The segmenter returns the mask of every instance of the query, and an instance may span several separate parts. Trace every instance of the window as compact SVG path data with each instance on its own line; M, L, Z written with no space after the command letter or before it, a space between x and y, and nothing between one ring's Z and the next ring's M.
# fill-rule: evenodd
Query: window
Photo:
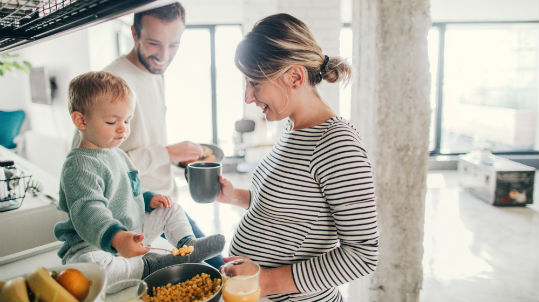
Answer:
M429 34L429 55L432 77L431 100L433 116L431 123L431 152L438 154L454 154L470 152L478 148L490 148L493 152L512 153L538 151L538 119L539 87L538 67L539 23L535 22L511 23L450 23L434 24Z
M429 133L429 150L432 152L438 144L437 143L439 136L439 131L440 127L439 120L436 119L438 113L437 111L439 108L437 102L438 97L437 96L438 92L437 88L439 69L444 64L438 64L440 59L438 49L439 51L440 35L440 31L438 27L433 27L429 30L428 37L428 50L430 63L431 85L430 95L431 113L430 122L431 120L431 125Z
M196 28L192 29L188 28L183 34L178 53L166 72L165 95L167 110L167 127L169 143L187 140L203 143L212 143L212 94L211 71L211 60L210 33L208 29Z
M232 155L234 150L234 122L243 117L243 77L234 64L234 56L237 45L243 37L240 25L196 25L187 27L183 35L178 53L166 72L165 95L167 110L167 127L169 144L186 140L202 143L216 143L222 147L226 155ZM345 24L341 32L340 55L352 64L352 32L349 24ZM341 87L340 100L340 116L350 119L351 97L351 85Z
M352 66L352 59L353 41L352 30L350 24L345 24L342 28L340 34L340 56L344 59ZM341 85L340 89L339 100L339 115L346 119L350 120L351 114L351 83L349 83L345 86Z
M242 38L241 27L237 25L208 25L206 26L188 26L183 35L178 53L166 72L165 94L167 109L167 127L169 143L188 140L200 143L217 143L222 147L226 155L230 155L233 150L234 122L243 116L243 94L242 78L233 61L236 46Z

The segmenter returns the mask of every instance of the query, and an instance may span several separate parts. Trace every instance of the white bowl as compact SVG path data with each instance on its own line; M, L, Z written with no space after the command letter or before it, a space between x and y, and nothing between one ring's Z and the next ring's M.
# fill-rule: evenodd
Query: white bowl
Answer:
M107 281L105 272L99 265L90 263L74 263L50 268L48 268L49 272L56 271L58 274L64 270L69 268L73 268L78 270L82 272L85 277L92 282L89 293L84 302L102 301L102 298L104 295L105 290Z
M96 264L86 263L75 263L53 267L46 269L50 272L54 271L59 274L66 269L71 268L81 271L86 278L92 282L89 293L85 300L82 302L87 302L102 301L103 299L107 281L105 272L100 266ZM21 276L26 278L32 271L19 276Z
M66 269L71 268L81 271L86 278L92 282L89 293L85 300L83 302L95 302L103 301L106 285L107 281L105 272L99 265L90 263L75 263L71 264L64 265L48 268L46 269L50 272L54 271L59 274ZM13 278L21 276L25 278L34 271L31 271L24 274L17 276L13 277ZM38 268L36 267L34 270Z

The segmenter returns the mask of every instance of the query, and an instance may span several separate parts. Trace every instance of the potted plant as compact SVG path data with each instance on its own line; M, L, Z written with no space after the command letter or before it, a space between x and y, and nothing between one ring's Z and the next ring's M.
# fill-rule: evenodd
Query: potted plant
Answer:
M13 53L6 53L4 54L0 54L0 76L2 76L7 72L14 70L19 70L23 71L27 73L30 71L31 65L28 61L24 60L21 62L15 59L19 56L19 54Z

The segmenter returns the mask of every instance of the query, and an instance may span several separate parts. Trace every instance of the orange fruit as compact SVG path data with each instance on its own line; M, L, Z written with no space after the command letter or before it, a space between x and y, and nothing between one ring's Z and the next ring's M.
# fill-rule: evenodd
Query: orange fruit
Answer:
M79 270L70 268L63 271L57 275L56 280L59 283L76 298L80 301L83 301L88 295L91 283Z

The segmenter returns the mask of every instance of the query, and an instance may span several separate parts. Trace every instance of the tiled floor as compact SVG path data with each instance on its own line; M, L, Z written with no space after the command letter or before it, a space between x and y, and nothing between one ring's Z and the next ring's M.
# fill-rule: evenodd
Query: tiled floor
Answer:
M458 187L458 174L454 172L430 172L428 178L428 189L425 210L424 249L423 267L424 271L423 287L419 301L539 301L539 215L537 178L535 188L535 204L524 207L496 207L476 198Z
M539 301L539 193L536 179L535 204L531 206L506 208L494 207L461 190L458 185L458 173L450 171L429 173L425 212L424 255L424 278L420 301L430 302L441 301ZM187 187L183 186L182 197L182 204L187 211L207 234L218 232L224 234L229 242L243 211L230 206L215 204L202 205L194 202L188 197ZM28 259L15 262L0 267L0 279L5 279L28 271L39 265L49 267L58 265L60 261L53 250ZM237 187L248 188L250 176L246 174L227 175ZM343 286L343 294L347 297L347 286ZM168 244L159 241L158 245ZM184 184L180 176L179 183ZM359 302L348 299L349 302Z
M539 187L536 183L535 198L536 204L524 207L495 207L462 190L458 185L458 173L454 171L434 171L428 174L428 188L425 207L424 254L424 278L420 301L430 302L439 301L539 301ZM207 233L222 232L229 240L243 211L224 205L203 207L189 200L185 205L189 213L194 216ZM236 185L247 189L250 175L229 175ZM347 286L342 286L343 294L347 297ZM348 299L349 302L359 302Z

